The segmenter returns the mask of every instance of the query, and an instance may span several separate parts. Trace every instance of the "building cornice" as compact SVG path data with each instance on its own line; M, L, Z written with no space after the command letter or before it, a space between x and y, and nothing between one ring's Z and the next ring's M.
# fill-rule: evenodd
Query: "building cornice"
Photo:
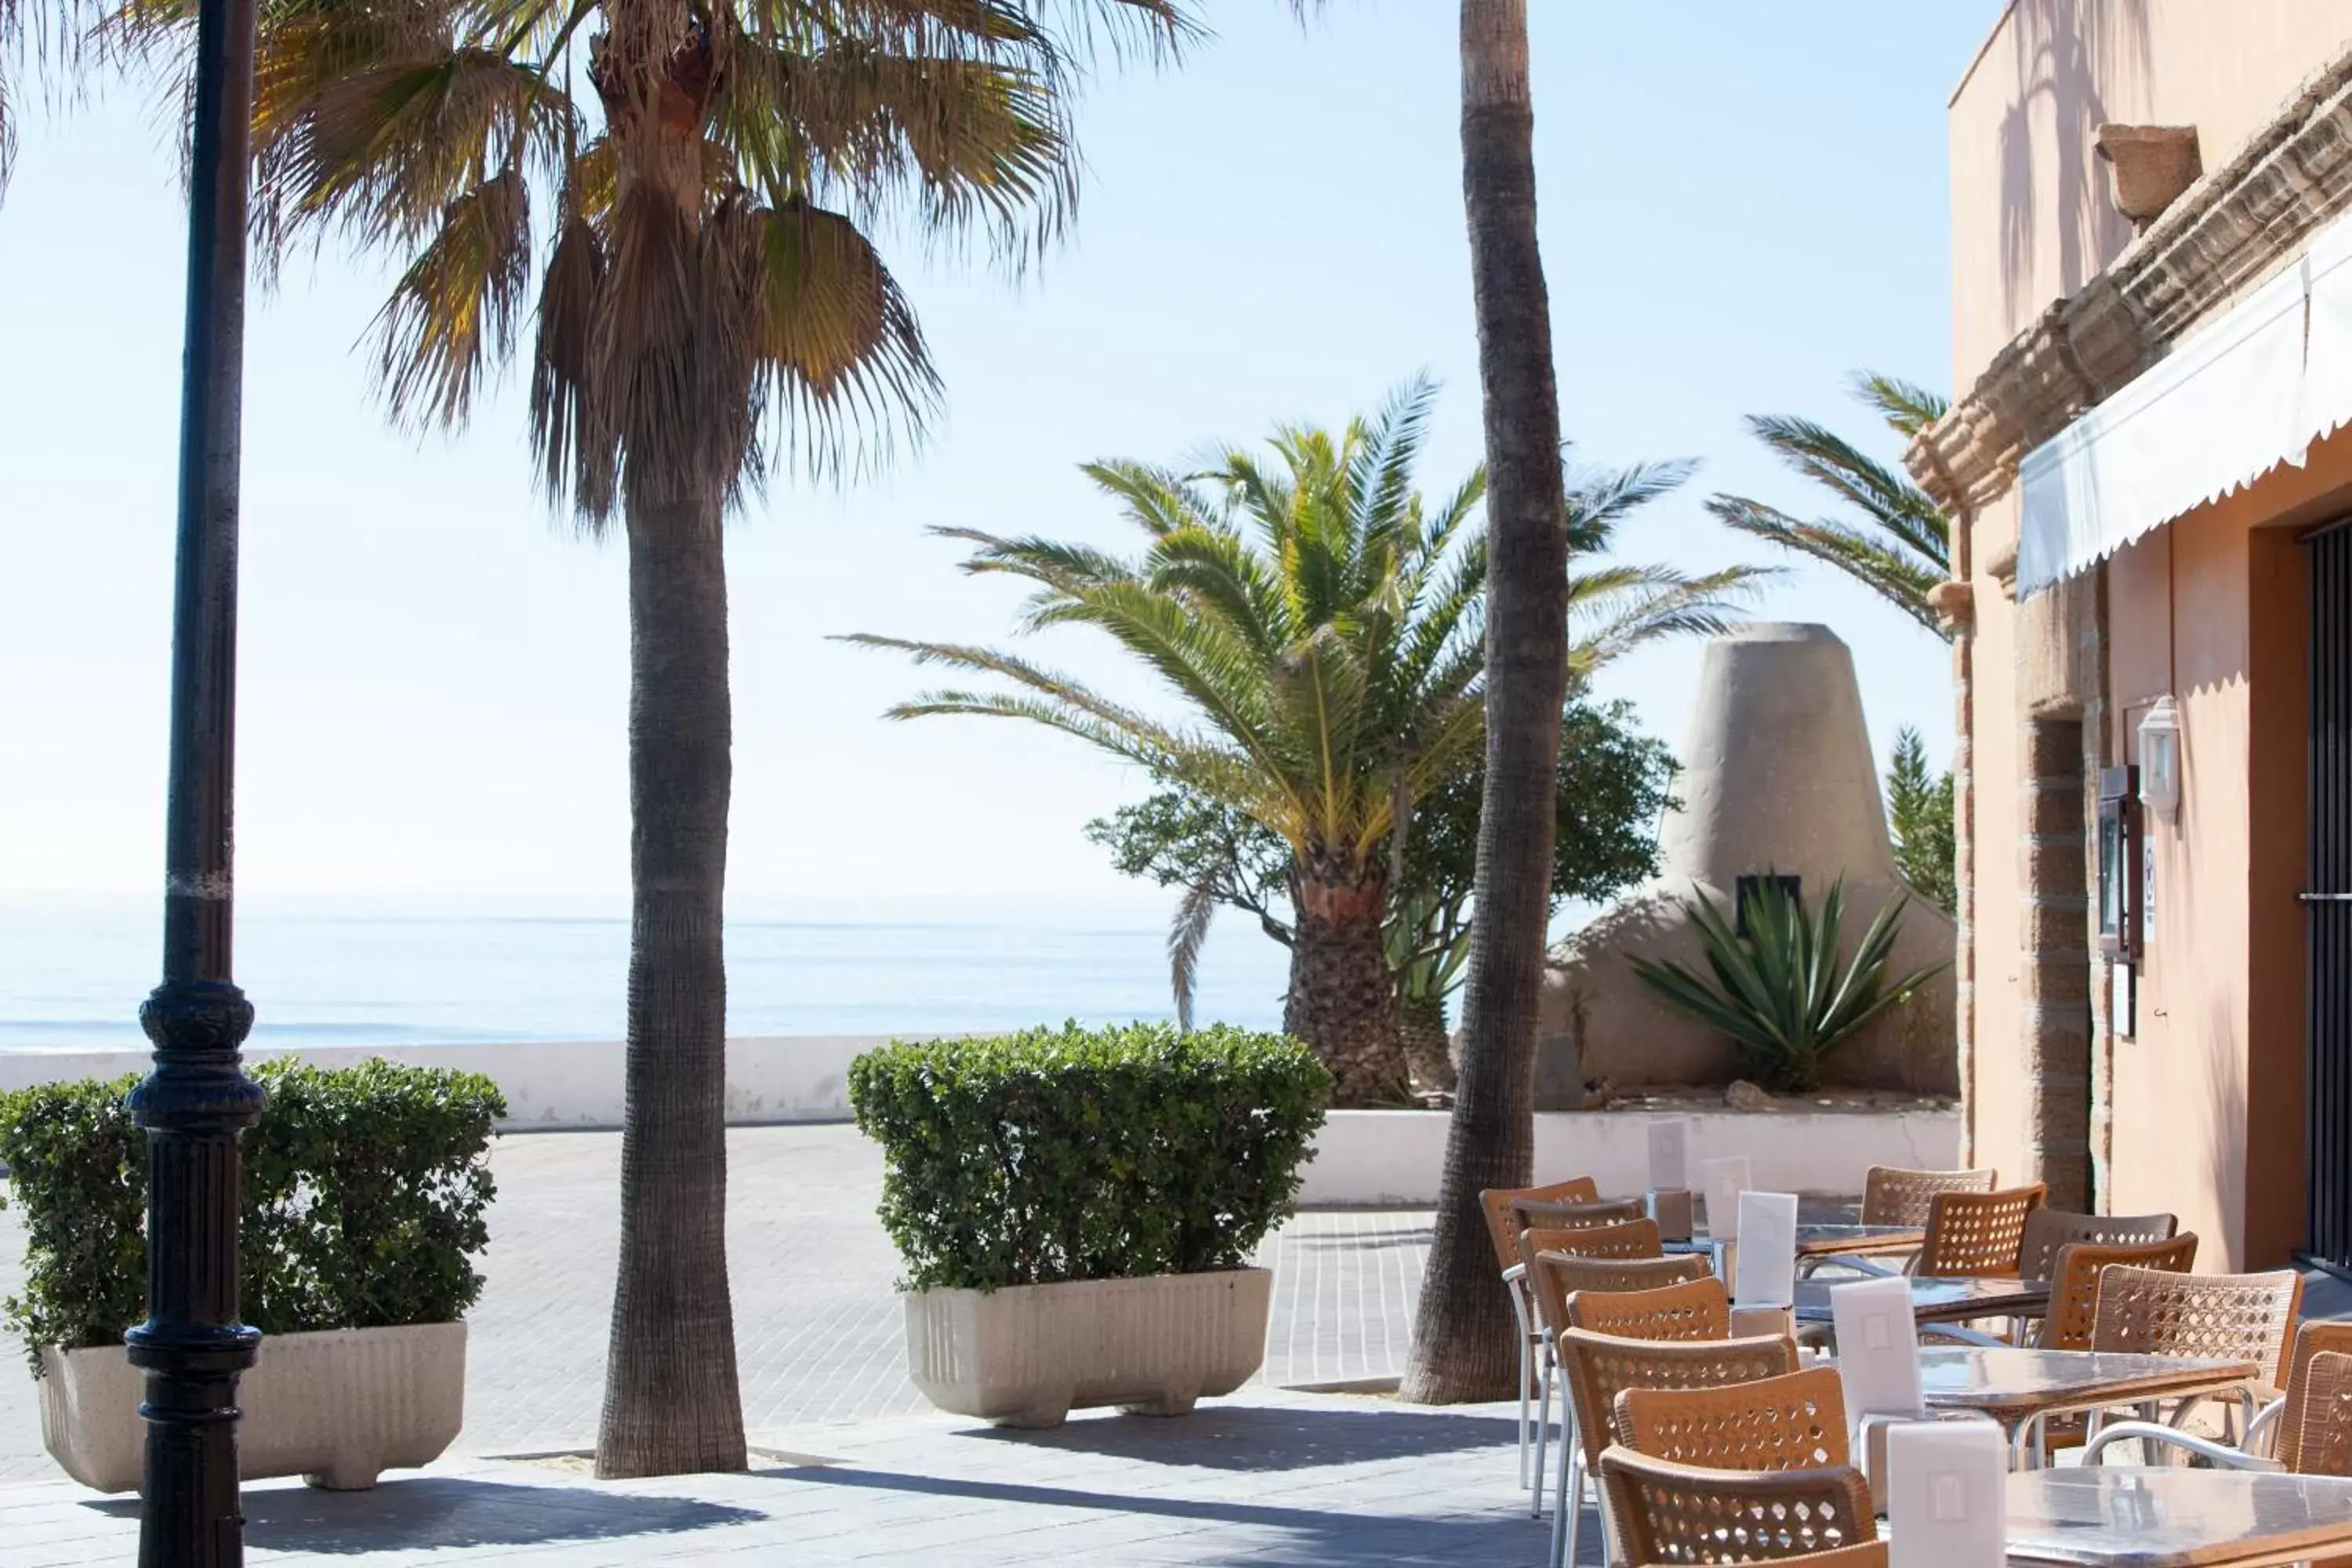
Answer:
M1946 510L1968 516L2008 491L2024 456L2166 355L2180 338L2298 255L2319 226L2352 209L2352 48L2309 79L2273 120L2224 164L2200 179L2084 289L2054 303L1991 361L1963 399L1914 441L1904 459L1916 481Z

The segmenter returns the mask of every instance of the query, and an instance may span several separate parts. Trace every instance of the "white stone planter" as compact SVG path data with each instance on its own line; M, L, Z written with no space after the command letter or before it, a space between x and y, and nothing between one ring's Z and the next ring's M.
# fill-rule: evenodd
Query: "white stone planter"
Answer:
M1045 1427L1059 1425L1071 1408L1118 1405L1135 1413L1177 1416L1190 1412L1199 1397L1229 1394L1254 1375L1264 1361L1272 1275L1264 1268L1015 1287L995 1290L937 1289L908 1293L905 1303L911 1381L942 1410L1013 1426Z
M340 1490L371 1488L383 1469L423 1466L445 1451L461 1428L467 1325L457 1322L293 1334L264 1338L257 1365L240 1380L239 1473L245 1480L300 1474L313 1484ZM44 1446L71 1478L100 1491L130 1492L141 1485L146 1426L139 1414L144 1381L121 1347L46 1348L38 1383Z

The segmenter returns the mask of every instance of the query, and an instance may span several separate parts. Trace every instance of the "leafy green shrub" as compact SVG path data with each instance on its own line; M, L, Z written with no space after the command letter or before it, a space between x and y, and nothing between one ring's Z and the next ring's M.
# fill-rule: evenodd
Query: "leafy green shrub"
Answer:
M284 1058L261 1063L253 1074L269 1091L268 1108L244 1142L241 1304L244 1320L268 1333L456 1321L478 1299L482 1282L471 1261L488 1243L483 1214L495 1193L486 1152L505 1102L485 1076L372 1060L350 1069L321 1069ZM36 1360L42 1345L114 1345L144 1314L145 1142L125 1102L136 1078L29 1087L0 1097L0 1155L27 1235L24 1290L0 1305L0 1314Z
M1147 1022L1093 1031L1071 1024L1004 1037L897 1044L861 1056L852 1066L848 1088L858 1127L882 1145L887 1163L880 1216L908 1267L908 1289L998 1287L1238 1268L1291 1205L1312 1136L1322 1123L1332 1078L1306 1047L1290 1038L1217 1026L1189 1033Z
M1841 973L1842 878L1829 890L1818 922L1779 878L1767 876L1747 901L1744 935L1716 903L1703 895L1685 901L1715 984L1676 961L1628 960L1666 1006L1727 1035L1739 1050L1748 1071L1768 1087L1802 1092L1818 1085L1822 1065L1832 1051L1878 1016L1908 1000L1920 985L1948 965L1936 963L1890 980L1890 960L1906 899L1898 897L1885 904L1865 931L1850 963Z

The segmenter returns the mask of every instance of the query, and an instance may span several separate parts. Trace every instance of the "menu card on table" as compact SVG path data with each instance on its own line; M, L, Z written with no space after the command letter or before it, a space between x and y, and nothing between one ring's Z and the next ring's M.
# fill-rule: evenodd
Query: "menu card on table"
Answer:
M1734 1300L1738 1306L1787 1308L1794 1302L1797 1194L1749 1191L1741 1193L1737 1201L1738 1244L1734 1272Z
M1749 1158L1741 1155L1702 1162L1699 1167L1706 1205L1710 1237L1719 1242L1738 1239L1739 1194L1749 1189L1752 1178Z
M1685 1189L1689 1184L1687 1154L1688 1149L1689 1123L1685 1118L1656 1118L1647 1124L1649 1176L1649 1189L1654 1193Z
M1833 1285L1829 1291L1840 1375L1849 1420L1869 1415L1912 1415L1922 1411L1924 1398L1917 1331L1908 1279L1896 1277Z
M1990 1422L1916 1422L1893 1426L1886 1432L1889 1568L2001 1568L2006 1561L2004 1527L2008 1442L1998 1426Z

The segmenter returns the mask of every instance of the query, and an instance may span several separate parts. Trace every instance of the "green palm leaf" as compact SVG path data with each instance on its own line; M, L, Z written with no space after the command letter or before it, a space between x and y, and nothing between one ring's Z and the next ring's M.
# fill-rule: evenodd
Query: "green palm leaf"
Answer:
M1727 527L1828 564L1860 582L1939 637L1950 637L1928 602L1929 592L1951 575L1951 523L1938 507L1900 470L1864 453L1854 444L1817 422L1791 416L1759 416L1748 418L1749 431L1800 475L1831 491L1857 514L1858 521L1832 518L1806 521L1748 497L1717 494L1706 502L1710 512ZM1906 442L1943 416L1947 400L1909 383L1878 374L1855 376L1853 394Z

